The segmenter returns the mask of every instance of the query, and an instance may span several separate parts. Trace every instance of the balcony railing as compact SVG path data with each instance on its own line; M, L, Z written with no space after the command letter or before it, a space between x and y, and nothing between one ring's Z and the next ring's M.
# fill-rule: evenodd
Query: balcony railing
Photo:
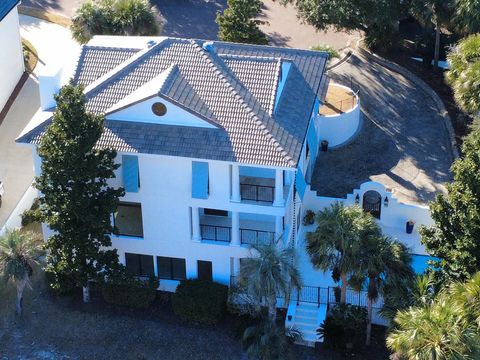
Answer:
M240 229L241 243L250 245L261 244L268 244L274 241L275 234L274 232L258 230L248 229Z
M244 200L263 202L268 202L273 203L274 199L274 192L275 186L263 185L241 184L241 199Z
M201 235L202 239L207 240L225 242L230 242L231 240L231 228L229 227L224 226L206 225L200 225L201 231Z

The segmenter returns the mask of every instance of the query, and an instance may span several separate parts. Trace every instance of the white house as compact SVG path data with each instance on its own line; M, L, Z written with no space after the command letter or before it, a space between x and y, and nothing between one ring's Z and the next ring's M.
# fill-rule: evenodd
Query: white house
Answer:
M1 81L0 90L0 111L2 110L18 82L24 71L24 62L19 27L19 22L17 8L19 0L2 0L0 3L0 50L0 77Z
M309 186L321 139L339 147L354 136L360 125L358 97L351 110L328 119L318 115L329 83L325 71L327 55L321 52L273 47L159 37L151 38L99 36L83 47L73 77L74 83L84 85L88 110L106 116L106 127L98 146L114 148L118 153L117 160L121 165L112 184L126 188L126 194L112 218L120 233L113 237L113 244L126 268L138 275L158 275L162 289L174 291L180 279L199 277L229 284L240 268L240 260L251 255L249 245L281 238L284 244L297 247L300 254L300 266L306 287L300 291L290 304L285 304L292 321L308 336L313 336L316 324L324 319L326 307L333 297L327 288L334 285L330 276L314 269L304 252L304 234L312 228L301 224L303 215L307 209L318 210L336 201L359 204L375 215L385 232L407 243L416 255L426 255L415 229L412 234L405 234L405 220L413 219L419 224L431 224L428 208L400 204L380 183L365 183L340 199L320 197ZM62 86L59 69L40 79L42 109L16 141L35 148L44 130L49 124L55 105L53 94ZM35 154L36 173L40 172L41 159ZM300 321L306 316L314 316L313 321ZM417 260L423 266L424 258Z

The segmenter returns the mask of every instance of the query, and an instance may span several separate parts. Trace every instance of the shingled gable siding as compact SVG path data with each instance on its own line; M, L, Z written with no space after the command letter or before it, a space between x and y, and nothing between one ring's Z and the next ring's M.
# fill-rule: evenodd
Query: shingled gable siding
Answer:
M207 162L203 162L193 161L192 164L192 198L203 199L207 199L209 194L209 168Z
M131 155L122 155L122 168L124 187L126 192L139 192L139 176L138 157Z

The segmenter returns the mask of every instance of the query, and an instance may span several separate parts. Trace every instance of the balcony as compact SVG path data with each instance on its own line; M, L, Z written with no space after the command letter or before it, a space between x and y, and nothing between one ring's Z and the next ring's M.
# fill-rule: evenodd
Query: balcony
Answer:
M269 179L246 177L241 177L240 180L241 200L246 201L265 202L271 204L274 202L275 183L274 179Z

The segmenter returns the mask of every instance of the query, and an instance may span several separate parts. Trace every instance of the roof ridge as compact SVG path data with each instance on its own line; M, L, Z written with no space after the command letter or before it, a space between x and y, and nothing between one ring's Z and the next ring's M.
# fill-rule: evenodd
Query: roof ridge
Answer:
M307 54L314 55L319 57L328 58L329 56L327 52L308 49L288 48L283 47L266 45L252 44L237 43L221 41L213 41L214 45L218 44L228 46L239 48L254 48L267 50L274 51L279 51L288 52L294 54Z
M264 111L267 116L267 123L258 117L252 107L247 102L243 96L232 86L232 84L225 79L225 74L231 75L233 73L220 58L217 54L215 57L221 60L222 67L223 69L227 68L228 69L227 73L222 72L218 67L218 63L213 61L214 56L207 56L204 49L196 42L191 42L204 59L205 59L216 68L219 77L227 86L234 97L238 101L244 105L245 110L259 128L267 133L266 140L272 142L275 150L281 155L283 159L289 163L294 163L294 160L289 156L284 148L272 133L273 127L281 128L267 112L263 108L259 102L255 99L259 107ZM249 92L243 84L234 76L231 77L242 85L242 89L247 92ZM254 99L253 95L250 97Z

